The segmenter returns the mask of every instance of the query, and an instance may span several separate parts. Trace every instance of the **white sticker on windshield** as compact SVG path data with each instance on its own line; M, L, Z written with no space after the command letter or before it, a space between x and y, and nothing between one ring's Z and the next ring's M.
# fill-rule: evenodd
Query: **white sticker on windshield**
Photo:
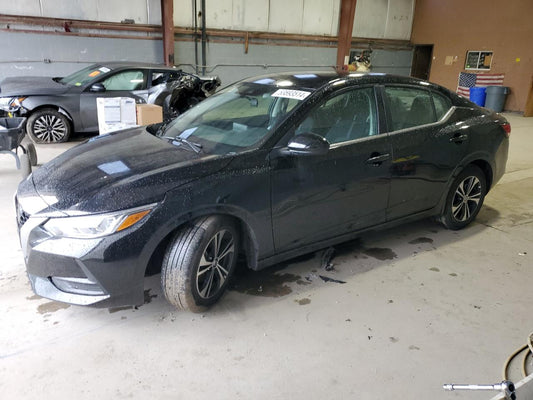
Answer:
M271 95L273 96L271 97L277 97L293 99L299 100L303 100L310 95L310 92L303 91L299 90L283 89L279 89Z
M100 67L99 70L100 71L103 73L106 73L110 71L110 69L106 67Z

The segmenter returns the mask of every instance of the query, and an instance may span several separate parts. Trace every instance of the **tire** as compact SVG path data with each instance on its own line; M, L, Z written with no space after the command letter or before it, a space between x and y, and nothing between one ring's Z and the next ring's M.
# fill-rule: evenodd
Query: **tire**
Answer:
M38 159L36 149L33 143L28 143L26 146L26 148L31 166L36 166L38 162Z
M19 156L20 160L21 172L22 180L24 180L29 176L32 171L30 160L28 154L24 153Z
M451 186L447 196L445 208L440 218L443 225L447 228L453 230L458 230L464 228L474 220L482 206L487 191L486 182L486 178L482 170L478 167L474 165L469 165L457 176Z
M72 129L69 119L63 114L51 108L46 108L35 112L28 118L26 127L28 135L34 143L60 143L65 142L69 139Z
M163 261L161 273L161 285L167 301L179 309L195 312L201 312L217 302L223 294L234 271L239 249L239 233L234 223L230 218L221 216L208 216L196 220L193 226L186 227L177 233L172 239L168 247Z

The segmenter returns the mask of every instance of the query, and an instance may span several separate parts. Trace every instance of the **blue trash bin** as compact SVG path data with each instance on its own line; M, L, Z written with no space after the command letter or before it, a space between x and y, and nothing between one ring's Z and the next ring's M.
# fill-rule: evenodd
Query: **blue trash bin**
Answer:
M471 87L469 97L470 101L471 101L479 106L483 107L485 105L486 93L486 88L484 87Z

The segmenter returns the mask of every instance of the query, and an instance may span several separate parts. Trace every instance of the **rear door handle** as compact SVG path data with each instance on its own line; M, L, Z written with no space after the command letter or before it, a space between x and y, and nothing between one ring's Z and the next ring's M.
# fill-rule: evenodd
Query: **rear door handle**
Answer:
M468 139L468 135L464 134L457 134L450 138L450 142L454 142L459 144Z
M386 160L390 159L390 154L383 154L373 153L370 158L366 160L366 163L374 166L378 166L382 164Z

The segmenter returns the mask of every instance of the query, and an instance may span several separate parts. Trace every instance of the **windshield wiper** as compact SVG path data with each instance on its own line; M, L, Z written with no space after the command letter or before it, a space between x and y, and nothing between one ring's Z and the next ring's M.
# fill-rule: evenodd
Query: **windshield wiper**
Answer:
M179 136L172 137L170 136L164 136L161 138L169 139L175 142L177 142L181 144L185 144L187 145L197 154L201 152L203 147L201 144L193 142Z

